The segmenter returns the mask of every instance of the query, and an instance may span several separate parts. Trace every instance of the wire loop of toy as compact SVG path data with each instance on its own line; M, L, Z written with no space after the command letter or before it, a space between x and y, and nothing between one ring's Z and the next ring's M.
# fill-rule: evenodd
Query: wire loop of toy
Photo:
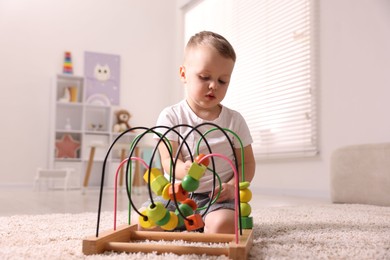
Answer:
M214 196L217 180L220 187L221 182L215 166L214 157L218 157L224 159L231 167L233 171L235 180L235 220L236 240L238 244L238 229L242 235L240 199L238 164L233 143L227 132L235 136L241 146L241 160L243 165L243 150L242 143L238 136L231 130L222 128L215 124L211 123L204 123L194 127L189 125L181 124L173 127L157 126L151 128L141 127L132 128L125 131L118 135L108 149L105 157L103 163L101 179L97 221L96 236L99 237L99 231L105 174L106 165L110 154L115 144L125 135L133 131L142 130L143 132L135 137L129 146L129 156L119 164L115 176L114 231L116 228L117 195L117 180L119 171L126 163L126 190L129 201L129 224L130 222L130 209L132 208L136 211L138 215L146 217L137 210L131 198L132 161L136 160L140 161L147 170L151 169L155 157L158 151L158 147L162 143L168 151L171 158L171 162L169 176L169 181L172 185L172 199L167 201L166 208L172 200L178 212L184 220L189 221L180 209L176 196L175 188L176 174L176 165L183 148L187 149L191 161L194 161L192 152L186 140L195 132L200 136L200 140L198 141L196 153L199 153L199 147L201 142L203 142L209 153L203 157L200 161L210 158L212 168L206 167L213 174L213 180L211 193L210 197L216 199L211 200L201 209L204 210L202 217L207 213L210 207L218 198L221 188L216 197ZM211 148L207 140L206 135L213 131L220 131L226 138L233 152L233 158L235 165L229 158L222 154L213 153ZM157 143L152 152L149 164L140 158L133 157L134 151L140 141L145 135L151 133L158 138ZM179 145L175 155L173 155L172 147L166 136L171 133L178 135ZM147 176L148 189L151 205L155 205L151 187L151 175L150 172ZM190 129L183 137L177 129L182 127ZM215 127L204 133L200 132L200 127L209 126ZM242 169L242 181L244 181L244 169ZM159 132L165 129L162 134Z

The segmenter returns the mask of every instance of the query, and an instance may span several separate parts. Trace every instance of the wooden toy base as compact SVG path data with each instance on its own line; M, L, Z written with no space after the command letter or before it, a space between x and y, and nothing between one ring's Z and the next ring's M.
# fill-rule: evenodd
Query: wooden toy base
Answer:
M83 240L82 248L84 255L100 254L106 251L127 252L131 253L136 252L150 253L155 252L159 254L166 253L172 253L180 255L186 254L211 255L225 255L232 259L248 259L249 253L253 240L253 233L251 229L246 229L242 231L243 234L239 236L239 243L236 243L236 237L232 234L209 234L190 232L166 232L144 231L138 231L137 225L122 225L115 231L110 231L102 232L99 237L89 237ZM217 243L228 243L228 247L212 247L209 243L206 247L196 246L191 246L163 245L132 242L132 241L153 240L157 241L162 240L168 241L179 240L190 242Z

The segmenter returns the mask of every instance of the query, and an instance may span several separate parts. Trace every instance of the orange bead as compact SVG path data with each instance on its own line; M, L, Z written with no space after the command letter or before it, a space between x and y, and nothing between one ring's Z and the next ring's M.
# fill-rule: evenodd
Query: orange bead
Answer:
M181 184L182 183L175 183L174 187L175 191L176 200L180 202L183 201L188 198L188 192L185 190L183 188ZM169 196L171 200L174 200L173 185L171 185L171 187L169 189Z
M202 153L198 155L195 159L196 162L203 165L207 167L209 164L209 158L207 158L203 159L204 156L205 158L205 154L202 154Z
M193 214L193 215L186 217L188 218L184 220L186 227L187 230L190 231L196 230L204 227L204 223L202 218L200 214Z

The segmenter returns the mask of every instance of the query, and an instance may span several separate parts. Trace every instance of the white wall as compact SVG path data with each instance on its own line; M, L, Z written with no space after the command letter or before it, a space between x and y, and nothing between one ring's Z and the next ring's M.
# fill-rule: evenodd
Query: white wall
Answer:
M0 52L1 96L0 109L2 137L0 151L1 161L0 183L20 185L32 182L36 167L45 165L48 157L49 101L50 78L61 71L64 50L72 51L76 74L82 74L83 52L87 50L122 55L122 104L134 114L131 124L150 126L154 124L155 119L161 108L180 99L182 92L177 77L177 69L181 54L181 24L175 1L145 0L132 1L126 0L86 0L82 1L70 0L65 1L53 0L0 0ZM319 108L321 153L318 158L306 160L282 161L258 164L256 176L251 189L273 193L329 197L329 166L331 153L339 147L352 144L390 141L390 122L388 114L390 110L390 0L322 0L319 12L320 28L320 100Z
M176 19L176 1L144 0L85 0L81 1L75 0L0 0L0 74L1 97L0 108L1 128L0 158L1 162L0 185L31 185L37 166L45 167L48 162L48 149L50 98L51 81L57 73L62 73L62 68L64 51L71 51L75 75L83 75L83 61L84 51L91 51L121 55L121 104L134 115L130 122L134 126L153 126L160 109L178 99L179 91L171 92L178 74L176 60L177 38Z
M306 195L329 197L329 181L330 158L332 151L342 146L363 143L390 142L390 0L323 0L320 4L320 78L319 118L320 122L320 156L316 159L309 160L281 161L275 163L259 164L257 168L257 174L254 184L258 188L272 193Z

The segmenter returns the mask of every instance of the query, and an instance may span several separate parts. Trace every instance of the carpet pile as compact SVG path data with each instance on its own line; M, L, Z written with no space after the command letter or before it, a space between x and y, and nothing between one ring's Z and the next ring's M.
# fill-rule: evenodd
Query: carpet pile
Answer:
M252 215L254 219L254 237L253 246L250 253L250 259L390 259L390 207L383 207L367 205L339 204L325 204L321 205L306 205L283 207L260 208L253 210ZM83 213L79 214L19 215L8 217L0 217L0 259L152 259L170 259L228 259L223 256L211 257L213 256L185 255L179 256L172 254L158 255L154 253L149 254L137 253L133 254L109 252L99 255L85 256L82 252L82 239L95 234L96 226L96 213ZM103 211L101 221L101 231L110 230L113 226L113 213ZM118 224L127 223L127 212L118 212ZM172 243L181 243L177 241Z

